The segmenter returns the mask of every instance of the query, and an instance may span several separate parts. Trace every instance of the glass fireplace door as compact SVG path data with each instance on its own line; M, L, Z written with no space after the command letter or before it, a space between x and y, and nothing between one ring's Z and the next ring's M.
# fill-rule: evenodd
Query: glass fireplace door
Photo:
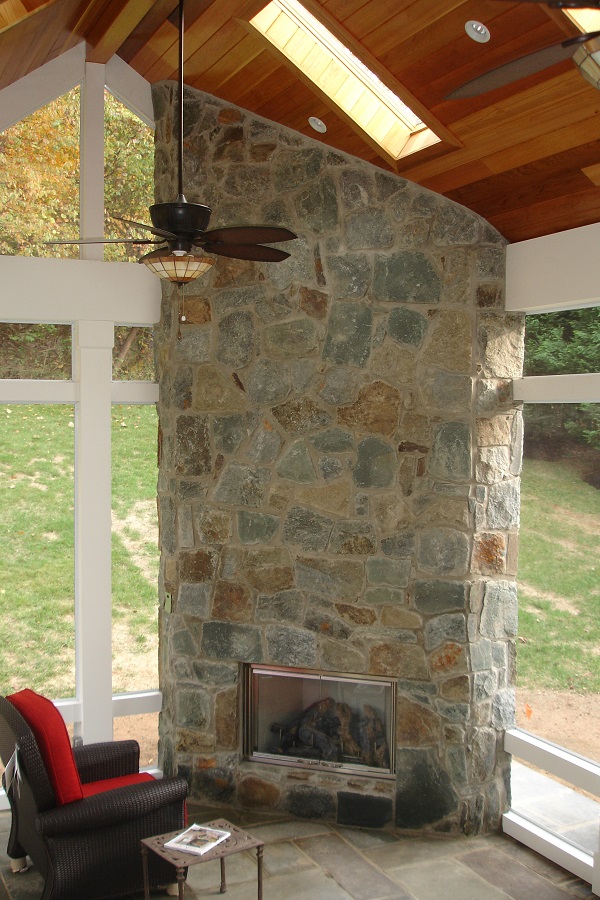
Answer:
M316 766L384 775L393 773L393 734L395 699L394 683L388 680L273 667L249 666L247 674L247 742L246 753L250 758L286 765Z

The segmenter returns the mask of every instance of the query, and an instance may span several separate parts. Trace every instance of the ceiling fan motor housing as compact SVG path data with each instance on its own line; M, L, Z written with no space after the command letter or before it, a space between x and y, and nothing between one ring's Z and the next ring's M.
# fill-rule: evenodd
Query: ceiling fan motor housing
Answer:
M178 199L176 202L155 204L150 207L150 214L153 225L157 228L171 233L179 237L187 237L192 238L205 231L208 225L212 209L206 205L193 203Z

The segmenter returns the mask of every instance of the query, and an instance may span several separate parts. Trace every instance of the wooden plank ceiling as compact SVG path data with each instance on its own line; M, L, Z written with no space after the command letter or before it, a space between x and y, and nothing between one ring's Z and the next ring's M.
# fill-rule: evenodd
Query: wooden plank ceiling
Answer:
M513 242L600 221L600 92L584 80L570 59L509 85L472 99L446 100L447 94L468 80L506 62L579 33L563 12L538 3L490 0L304 0L304 5L360 57L444 139L393 164L272 51L246 23L266 4L266 0L186 0L185 82L234 103L448 196L481 214ZM177 77L177 0L0 0L0 89L86 39L89 61L106 62L115 52L150 82ZM464 25L470 18L486 23L493 37L484 45L467 37ZM320 136L308 125L308 116L320 117L329 129Z

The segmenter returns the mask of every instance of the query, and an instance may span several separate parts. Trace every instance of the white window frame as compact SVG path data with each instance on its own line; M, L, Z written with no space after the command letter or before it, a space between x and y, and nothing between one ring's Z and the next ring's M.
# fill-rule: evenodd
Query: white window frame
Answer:
M0 322L71 324L73 331L73 372L71 381L27 380L0 380L0 404L66 403L75 405L75 609L76 698L56 701L59 709L85 743L112 740L114 717L160 711L163 697L158 689L112 695L111 497L111 404L152 404L158 401L158 385L153 382L112 382L112 355L115 325L151 327L160 319L161 288L159 280L142 265L102 262L102 245L83 247L80 260L0 256ZM85 63L85 44L80 45L0 92L0 130L7 128L81 83L82 87L81 170L81 237L102 237L104 190L103 182L104 86L147 124L154 126L150 85L116 56L106 65ZM7 808L6 797L0 796L0 808Z
M510 245L507 250L506 311L535 314L590 307L600 305L600 283L597 270L597 249L600 238L600 223ZM600 765L521 729L516 728L506 731L503 745L507 752L579 788L600 796ZM600 895L600 849L594 854L588 853L511 809L503 817L503 831L591 884L593 893ZM576 375L532 376L515 379L513 386L513 399L526 403L600 403L600 373Z

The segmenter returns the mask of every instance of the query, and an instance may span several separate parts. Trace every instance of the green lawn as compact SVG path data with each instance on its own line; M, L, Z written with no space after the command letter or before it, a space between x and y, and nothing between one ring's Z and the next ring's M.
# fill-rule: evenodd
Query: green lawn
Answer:
M3 625L0 652L0 693L26 686L57 696L74 695L74 613L73 482L74 412L70 406L0 406L1 433L0 450L0 535L3 577L0 586L0 613ZM113 507L116 520L113 532L113 620L117 645L127 640L130 653L150 653L151 683L134 683L142 660L120 675L120 689L154 686L156 636L158 551L156 545L156 413L154 407L115 407L113 411ZM132 512L137 513L132 523L127 519Z
M0 406L0 534L3 578L0 584L0 612L3 624L0 652L0 692L28 685L58 697L74 694L73 549L73 409L66 406ZM600 543L600 492L582 481L575 466L527 459L523 470L519 578L518 684L522 686L600 692L600 590L598 550ZM113 620L115 650L126 646L128 652L117 654L114 690L136 689L156 685L156 631L158 552L156 544L156 413L154 407L115 407L113 413Z
M600 692L600 491L582 481L576 466L565 461L557 462L526 460L523 468L519 570L519 640L517 654L518 685L532 688L569 689L579 692Z

